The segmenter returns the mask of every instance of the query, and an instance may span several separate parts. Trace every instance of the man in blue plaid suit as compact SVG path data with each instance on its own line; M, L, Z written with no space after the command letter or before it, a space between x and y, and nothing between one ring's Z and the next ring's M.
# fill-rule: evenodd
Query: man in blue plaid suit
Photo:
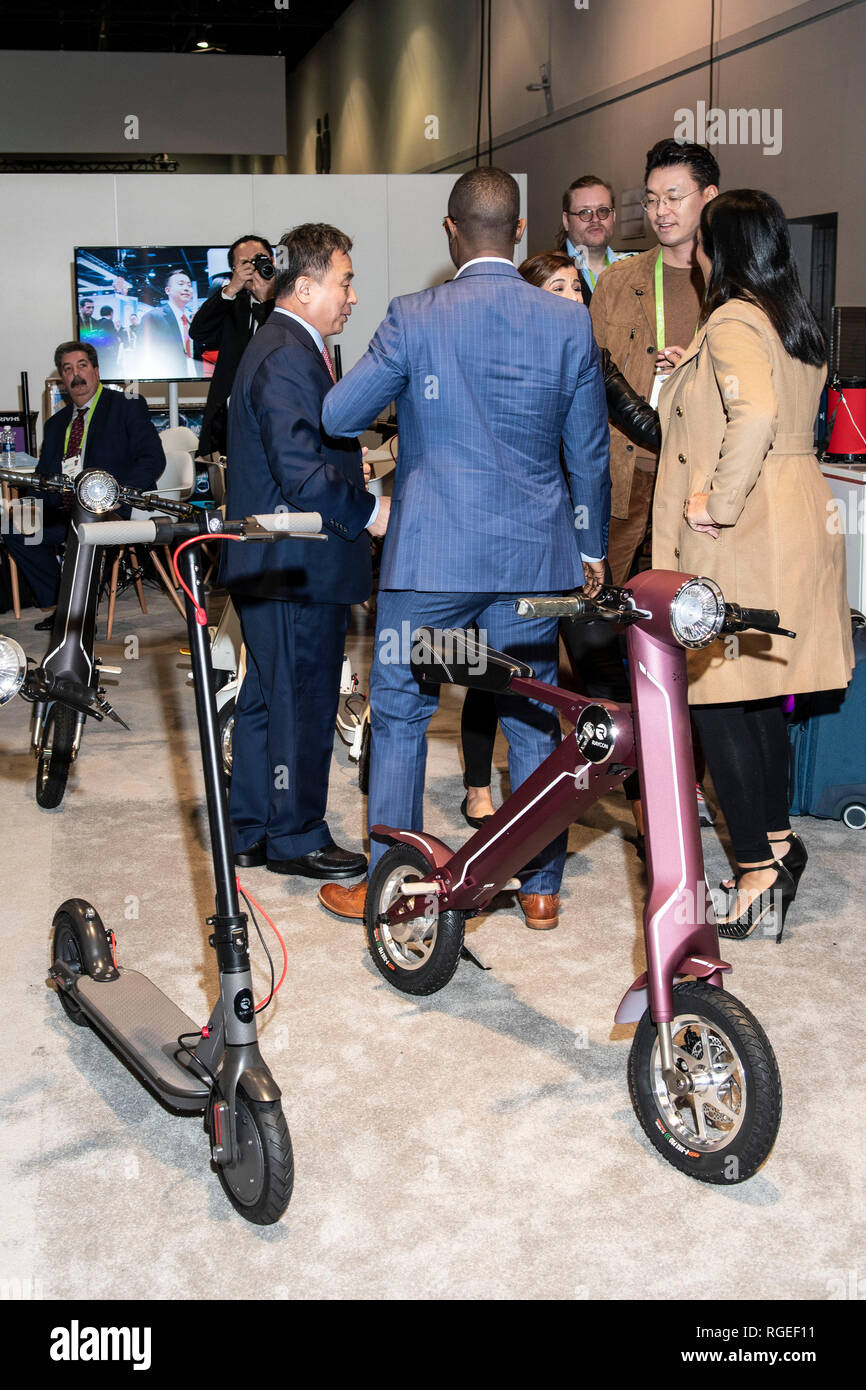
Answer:
M322 424L330 436L349 437L364 431L390 401L397 401L399 455L381 568L376 641L370 687L372 732L368 820L421 831L427 727L438 700L415 682L407 662L393 659L400 634L427 625L436 628L478 626L486 643L531 664L541 680L556 682L557 620L516 618L512 605L517 595L563 592L585 582L590 594L602 583L609 517L608 422L599 358L586 309L525 283L512 263L513 249L523 234L518 185L505 171L483 166L460 177L452 191L444 224L457 276L439 287L393 300L364 357L325 398ZM496 698L508 746L511 787L515 790L557 746L561 734L554 711L505 695ZM527 924L541 929L557 925L566 837L563 833L523 873L520 900ZM363 917L366 884L347 889L329 883L318 894L324 906L343 917ZM369 871L388 846L372 841ZM571 492L559 459L561 445Z

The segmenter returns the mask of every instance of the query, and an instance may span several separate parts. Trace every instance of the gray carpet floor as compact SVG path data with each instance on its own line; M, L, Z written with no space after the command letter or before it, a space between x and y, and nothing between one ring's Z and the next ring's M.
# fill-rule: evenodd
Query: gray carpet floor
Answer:
M205 1021L216 984L204 919L213 909L192 691L185 684L184 629L164 596L150 593L148 617L126 596L111 644L97 643L104 659L124 668L109 693L132 730L90 725L63 805L51 813L35 806L27 707L20 700L0 711L3 870L0 920L11 977L4 1010L2 1252L0 1279L27 1281L45 1299L203 1298L219 1289L235 1298L825 1299L864 1270L863 956L860 949L865 838L835 822L800 821L811 857L782 947L766 937L726 944L731 990L758 1016L775 1048L784 1084L784 1112L778 1142L764 1167L749 1183L724 1189L696 1183L672 1169L647 1143L631 1107L625 1075L633 1028L612 1025L619 998L643 966L640 925L643 885L625 800L611 795L571 830L560 928L537 935L508 904L471 924L469 939L491 968L485 973L465 961L446 990L419 1001L384 984L367 956L360 924L341 923L319 910L314 882L251 870L240 877L281 927L290 953L288 979L263 1027L262 1046L281 1087L295 1152L296 1194L278 1226L253 1228L232 1211L210 1169L202 1122L166 1114L92 1032L69 1024L46 976L54 909L69 895L88 898L117 933L120 963L144 971L196 1020ZM456 742L460 694L448 693L430 729L426 828L456 846L470 833L459 815L462 771ZM331 777L330 825L339 844L360 846L365 813L354 766L338 744ZM18 621L0 615L0 626L38 657L44 649L30 610ZM727 868L723 842L714 828L703 833L711 883ZM349 643L365 688L372 638L358 626ZM497 801L505 782L505 747L496 747ZM268 972L257 947L254 973L264 991ZM138 659L123 657L132 635L138 637Z

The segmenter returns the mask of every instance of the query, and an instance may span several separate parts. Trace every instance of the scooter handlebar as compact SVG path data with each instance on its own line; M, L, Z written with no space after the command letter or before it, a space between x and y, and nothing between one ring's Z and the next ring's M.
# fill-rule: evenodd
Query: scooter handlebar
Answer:
M538 597L536 598L521 598L515 601L515 612L521 617L531 618L578 617L583 615L590 609L591 601L577 597Z
M137 520L129 519L125 520L89 522L81 523L78 528L78 537L81 544L93 546L117 546L154 543L156 536L156 522L152 519Z
M253 519L264 529L271 532L299 534L314 534L320 532L322 528L322 519L320 514L316 512L291 512L287 511L274 514L254 514Z

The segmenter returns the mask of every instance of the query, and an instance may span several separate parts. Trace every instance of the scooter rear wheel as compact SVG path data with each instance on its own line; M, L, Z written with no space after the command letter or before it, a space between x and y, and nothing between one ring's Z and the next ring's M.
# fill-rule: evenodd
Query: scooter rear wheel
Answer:
M217 1166L219 1181L230 1202L242 1217L254 1224L266 1225L276 1223L287 1209L292 1195L294 1174L292 1143L280 1100L268 1102L254 1101L239 1086L235 1098L235 1115L240 1151L239 1161L232 1167Z
M223 768L226 779L230 779L232 774L233 760L233 731L235 719L236 698L229 698L219 710L218 715L218 735Z
M781 1079L773 1050L760 1024L734 996L703 981L688 981L674 985L675 1018L671 1026L675 1065L692 1080L692 1088L687 1095L672 1094L664 1080L656 1026L646 1010L638 1025L629 1060L629 1082L633 1103L643 1129L658 1152L677 1169L703 1182L732 1185L749 1179L767 1158L778 1132L782 1105Z
M52 963L59 961L68 967L72 973L78 975L86 973L83 957L77 937L71 922L62 919L55 927L52 946ZM89 1027L89 1020L75 1000L64 989L58 988L57 993L62 1007L68 1018L78 1026Z
M37 767L36 786L36 799L39 806L46 809L56 808L63 799L72 760L77 720L76 712L69 707L60 703L54 703L46 715L43 726Z
M429 880L431 869L426 857L415 848L399 843L390 848L377 864L371 877L366 899L365 926L368 946L373 963L388 982L404 992L415 995L426 995L436 992L450 981L459 963L464 937L464 913L454 910L439 913L435 895L424 895L419 918L405 920L397 930L378 919L395 902L403 896L399 889L404 882Z

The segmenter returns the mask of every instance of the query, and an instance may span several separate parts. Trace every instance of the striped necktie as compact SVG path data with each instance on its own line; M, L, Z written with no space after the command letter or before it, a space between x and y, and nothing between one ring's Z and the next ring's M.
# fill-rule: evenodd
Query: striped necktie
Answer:
M336 378L331 358L328 350L327 345L323 345L322 351L322 355L329 373L333 382L336 383Z

